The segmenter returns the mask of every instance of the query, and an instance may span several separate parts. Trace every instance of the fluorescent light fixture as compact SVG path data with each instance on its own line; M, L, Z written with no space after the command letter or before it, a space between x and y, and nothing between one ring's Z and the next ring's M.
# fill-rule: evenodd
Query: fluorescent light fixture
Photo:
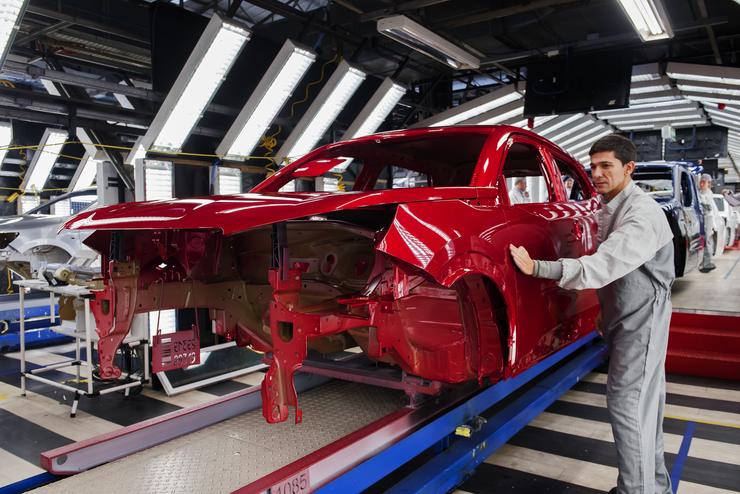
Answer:
M698 111L699 107L697 103L689 100L685 100L680 102L674 102L669 106L659 106L658 104L648 105L642 105L638 107L631 107L627 109L610 111L608 114L602 113L597 114L600 119L623 119L645 115L678 113L693 110Z
M114 98L116 99L120 106L124 108L133 110L135 108L128 98L128 97L122 94L117 93L113 93ZM124 81L120 81L119 84L120 85L128 87L128 84Z
M19 189L24 192L33 191L41 191L43 188L63 146L67 139L68 134L65 130L47 128L42 137L39 148L35 153Z
M155 160L147 160L144 160L144 172L145 200L160 200L173 198L174 194L173 164L170 162Z
M740 85L735 85L716 83L704 83L697 81L693 81L689 82L681 80L677 81L677 86L680 90L690 92L698 92L703 93L703 92L720 95L740 96Z
M668 17L661 0L618 0L621 6L627 15L641 39L645 42L673 37L673 33L669 22Z
M683 80L699 81L713 83L729 84L740 85L740 68L732 67L695 64L676 62L668 62L666 69L666 74L671 78Z
M563 148L568 148L571 144L585 140L590 139L593 134L603 131L604 127L603 123L597 121L592 123L593 125L589 128L587 128L576 135L565 140L558 141L558 144Z
M425 55L457 70L464 69L478 69L481 61L475 56L404 15L397 15L377 20L377 28L378 32Z
M684 92L684 96L688 99L704 103L709 102L713 103L736 104L740 103L740 96L724 95L726 96L713 95L706 93Z
M374 133L380 126L406 92L406 87L396 84L391 78L386 78L366 104L355 119L350 125L344 135L343 140L350 139L367 135Z
M522 100L518 100L501 107L495 109L460 123L464 125L496 125L515 117L522 117L524 109L524 104Z
M573 154L578 154L585 153L588 157L588 152L595 141L601 138L614 133L614 130L610 127L607 126L600 132L581 143L580 144L569 147L569 151Z
M51 95L59 97L62 95L56 86L53 81L44 78L40 78L40 81L45 90Z
M485 95L466 102L442 112L436 115L412 125L410 128L447 126L454 125L471 119L477 116L516 101L522 99L522 95L517 89L516 84L510 84L501 88L495 90Z
M650 63L648 64L636 65L632 67L632 73L631 80L633 83L653 80L660 79L660 69L658 63Z
M239 26L224 20L220 15L216 14L211 19L152 122L144 138L144 147L154 151L174 153L179 152L187 138L220 86L245 44L249 40L250 32Z
M296 45L290 40L286 40L281 49L221 142L216 150L217 154L231 160L243 160L250 155L273 120L290 96L315 59L315 55L309 51Z
M707 124L706 119L694 119L696 120L682 121L670 121L650 123L637 124L621 125L619 126L620 130L658 130L665 125L670 125L677 128L682 127L688 127Z
M538 133L543 136L544 136L572 123L584 117L584 113L580 113L576 114L568 115L563 115L559 116L551 121L544 124L542 128L538 129Z
M85 150L83 157L79 164L75 173L70 182L69 189L74 191L90 187L95 181L97 173L97 164L102 160L96 159L99 151L94 144L92 139L85 129L78 127L76 130L76 134Z
M701 117L701 111L690 111L685 113L673 114L668 114L656 113L654 114L631 118L617 119L610 119L609 123L613 125L620 126L624 125L657 122L685 120L693 120Z
M7 153L7 148L11 146L12 140L12 124L9 122L0 122L0 168Z
M740 129L740 122L733 120L720 117L712 114L710 117L713 123L723 126L733 128L737 130Z
M631 95L629 99L630 106L634 104L642 104L684 99L682 93L676 88L672 88L672 89L647 93Z
M346 61L342 60L330 78L318 94L309 108L288 137L276 155L279 162L286 158L297 159L312 150L341 111L366 77L365 73L349 65Z
M238 194L242 193L242 175L240 169L219 166L217 172L215 188L215 193L219 195Z
M558 140L574 132L579 130L592 124L593 120L582 115L580 117L581 121L572 126L568 126L564 125L549 129L544 132L540 132L541 135L547 135L548 140L558 143ZM564 127L566 127L565 129L553 135L553 133L557 127L558 130ZM573 123L574 123L579 119L574 119Z
M627 108L621 109L609 110L593 112L593 114L597 115L601 118L620 114L652 110L666 108L674 108L690 106L697 107L693 101L686 99L679 99L677 100L669 100L643 104L635 104L631 105Z
M659 77L661 78L644 81L632 82L630 89L630 94L640 94L657 92L671 89L670 79L666 76Z
M20 24L21 17L26 6L27 0L5 0L0 2L0 68L1 68L9 51L16 33Z

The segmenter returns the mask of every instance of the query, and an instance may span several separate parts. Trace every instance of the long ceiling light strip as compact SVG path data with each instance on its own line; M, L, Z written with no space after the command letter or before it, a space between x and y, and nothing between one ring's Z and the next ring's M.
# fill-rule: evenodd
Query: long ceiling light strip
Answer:
M391 78L386 78L379 87L346 131L343 139L350 139L374 133L385 120L406 92L406 88L396 83Z
M514 117L522 118L524 110L524 104L523 100L517 100L508 104L485 113L474 118L459 123L465 125L473 124L476 125L493 125L500 124Z
M627 15L641 39L645 42L673 37L673 33L668 18L667 14L661 0L618 0L621 6Z
M65 130L47 128L42 137L39 147L35 153L20 187L23 192L40 192L44 186L67 138L68 134Z
M86 130L78 127L76 133L84 148L85 152L70 183L69 188L73 191L79 190L90 187L95 181L97 173L97 165L100 160L96 159L97 149Z
M593 112L593 114L598 115L600 118L618 114L634 112L638 111L651 110L655 108L669 108L685 106L695 106L691 100L681 99L677 100L662 101L651 103L630 105L628 108Z
M581 143L568 147L569 152L574 155L584 153L588 156L588 152L593 144L595 142L602 137L614 133L614 130L610 127L606 126L602 131L597 134L592 136L587 140Z
M351 66L343 60L319 93L309 108L288 137L276 155L279 161L286 159L296 159L311 151L319 141L366 77L365 73L358 69Z
M668 62L666 69L666 74L673 79L736 85L740 85L740 68L732 67L706 65L677 62Z
M641 94L660 91L669 90L671 89L670 80L667 76L662 76L657 79L653 79L645 81L633 82L630 87L630 94Z
M616 119L609 120L610 124L618 126L654 122L674 121L685 120L693 120L701 118L701 112L697 111L693 111L680 114L656 114L643 116L634 118Z
M314 54L308 50L298 46L290 40L286 40L282 47L216 150L217 154L231 160L243 160L247 158L258 144L261 138L303 77L316 58Z
M740 96L740 84L733 85L718 83L711 83L695 81L688 81L678 80L676 85L680 90L690 92L708 93L712 94L736 96Z
M0 122L0 167L1 167L7 153L7 148L11 146L12 140L12 124L9 122Z
M6 57L9 52L14 38L19 26L22 15L26 7L27 0L5 0L0 3L0 69L4 63Z
M495 90L485 95L466 102L417 123L411 126L412 128L445 126L454 125L467 120L515 101L522 99L523 95L517 89L516 84L510 84L501 88Z
M220 86L251 34L248 30L226 21L219 15L214 14L151 124L145 136L144 143L146 149L155 151L173 153L179 152L187 138Z
M540 132L540 135L547 136L548 140L552 141L556 143L561 139L568 135L581 129L592 124L593 120L590 118L582 116L581 121L572 126L570 126L554 135L553 133L556 129L550 129L544 132Z
M708 124L705 119L696 119L698 120L686 121L677 121L679 122L671 121L659 122L643 124L634 124L619 126L620 130L626 131L629 130L654 130L659 129L666 125L670 125L677 128L680 127L689 127Z
M593 122L592 126L587 128L580 132L576 135L564 140L559 141L558 145L565 149L569 148L572 144L590 138L594 134L603 131L604 127L603 122Z
M537 133L543 136L546 136L551 133L563 127L581 119L584 117L584 113L579 113L575 114L567 115L562 115L542 125L542 127L537 129Z
M622 110L615 110L608 113L599 112L594 114L601 119L610 119L623 118L658 113L675 113L699 108L696 102L688 100L677 102L662 102L668 104L658 105L660 104L643 105L632 107Z
M418 23L403 15L402 14L377 20L377 31L384 35L456 70L467 69L478 69L481 61L475 56Z

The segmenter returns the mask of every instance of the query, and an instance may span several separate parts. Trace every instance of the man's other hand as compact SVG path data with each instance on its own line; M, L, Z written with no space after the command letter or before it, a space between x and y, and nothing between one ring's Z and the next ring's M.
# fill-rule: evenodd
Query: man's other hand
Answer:
M600 310L595 320L595 325L597 333L603 338L604 336L603 320L601 311Z
M510 247L511 254L516 265L524 274L532 276L534 272L535 263L531 258L527 251L524 247L517 247L512 244Z

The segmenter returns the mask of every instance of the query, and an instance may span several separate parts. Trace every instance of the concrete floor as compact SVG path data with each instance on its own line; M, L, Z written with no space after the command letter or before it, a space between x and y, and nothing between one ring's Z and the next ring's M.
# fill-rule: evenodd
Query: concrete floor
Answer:
M740 249L727 251L720 256L712 259L718 268L708 273L702 273L697 270L675 281L672 293L672 301L675 310L694 312L740 312Z

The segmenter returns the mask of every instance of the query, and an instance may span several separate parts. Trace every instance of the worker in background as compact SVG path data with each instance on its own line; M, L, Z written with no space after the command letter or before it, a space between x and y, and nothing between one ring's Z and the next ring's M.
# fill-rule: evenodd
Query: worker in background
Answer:
M708 174L702 174L700 178L699 189L700 187L699 198L702 208L704 217L705 235L705 243L703 255L699 271L706 274L717 267L712 261L714 250L715 219L719 217L719 213L715 204L711 187L712 183L712 177Z
M574 184L574 180L573 178L569 176L565 178L564 183L565 191L566 195L565 196L567 200L571 200L572 189Z
M722 193L730 205L731 206L736 207L740 206L740 193L734 193L734 195L731 191L727 190L723 190Z
M514 180L514 187L509 194L510 204L520 204L527 203L531 202L529 194L527 188L526 178L522 177L519 177Z
M671 494L671 485L664 461L663 438L663 412L665 400L665 372L664 367L672 308L671 289L675 274L671 229L660 206L633 182L631 176L635 168L636 151L632 141L617 135L610 135L598 140L590 149L592 179L601 198L601 207L597 213L599 246L595 253L575 259L532 260L524 247L509 246L515 264L524 274L555 280L561 288L575 290L596 289L601 308L597 327L607 342L609 357L606 398L617 454L619 472L616 486L609 494Z

